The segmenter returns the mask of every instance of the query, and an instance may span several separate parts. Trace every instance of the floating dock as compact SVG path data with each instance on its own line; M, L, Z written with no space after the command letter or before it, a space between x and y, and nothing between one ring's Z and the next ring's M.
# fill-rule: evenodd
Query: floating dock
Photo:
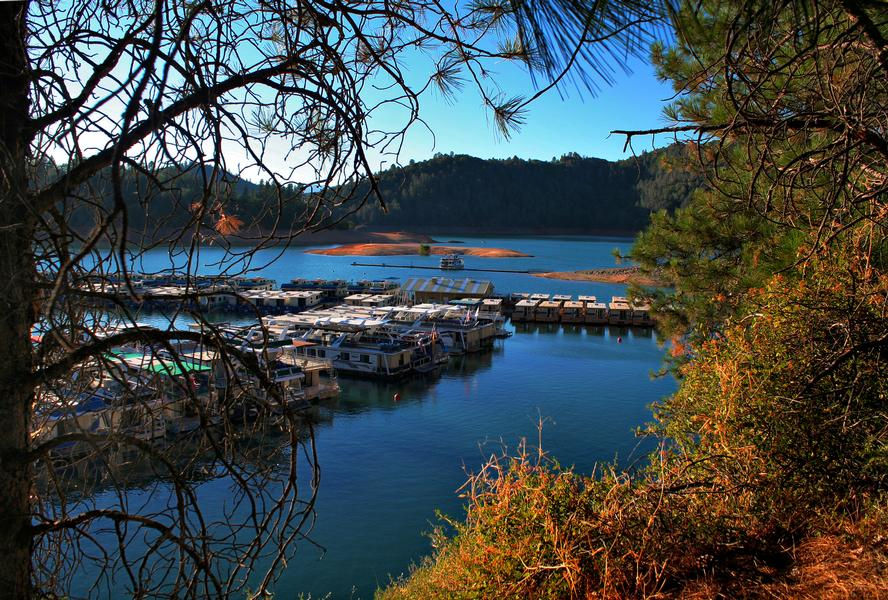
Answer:
M542 322L574 324L601 325L605 324L650 327L655 326L650 314L651 307L647 304L631 303L626 297L614 296L609 303L599 302L595 296L580 296L575 302L571 296L557 295L550 299L549 294L536 294L518 293L511 296L517 300L510 314L512 323L527 322Z

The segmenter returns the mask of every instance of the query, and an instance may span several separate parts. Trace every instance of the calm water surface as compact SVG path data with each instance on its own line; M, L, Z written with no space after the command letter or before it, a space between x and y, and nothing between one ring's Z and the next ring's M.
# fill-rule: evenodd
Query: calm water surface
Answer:
M474 470L504 443L513 448L523 436L536 441L538 419L544 418L543 447L561 462L588 473L597 461L620 460L623 465L642 458L648 447L639 447L632 430L650 419L649 404L674 390L672 378L651 379L650 374L661 366L663 352L650 331L610 327L519 325L514 335L489 353L457 359L439 379L387 384L341 379L342 395L332 407L332 416L319 424L315 433L321 471L316 524L310 536L327 551L302 544L277 585L276 598L294 598L300 593L337 598L371 598L375 589L405 571L431 549L425 534L435 522L435 509L458 516L463 508L454 491L465 481L465 469ZM628 250L632 240L621 238L456 238L437 236L441 240L458 239L468 245L513 248L535 256L524 259L466 258L466 267L563 270L613 266L612 249ZM250 267L283 283L297 276L351 279L443 275L435 271L352 267L353 260L436 266L438 257L353 258L304 254L302 248L264 252ZM525 274L464 274L493 280L497 290L599 295L606 298L624 293L625 286L540 279ZM167 253L148 254L136 268L151 270L169 266ZM219 272L213 264L225 256L220 249L209 249L201 257L201 272ZM224 494L225 482L215 482L201 491L212 511L212 494Z

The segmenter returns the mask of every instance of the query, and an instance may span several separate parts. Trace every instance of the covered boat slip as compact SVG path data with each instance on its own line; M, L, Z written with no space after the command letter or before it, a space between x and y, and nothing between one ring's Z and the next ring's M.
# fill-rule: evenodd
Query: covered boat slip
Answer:
M565 323L583 323L585 320L585 303L580 301L566 301L562 308L562 315L561 320Z
M452 300L462 298L484 298L493 294L493 284L489 281L469 279L452 279L440 277L423 278L419 277L411 277L401 286L401 290L415 303L432 302L446 303Z
M560 322L570 324L611 324L650 327L654 325L650 312L650 305L638 302L630 303L626 297L613 297L611 302L607 304L598 301L597 296L581 295L575 301L569 295L554 295L550 301L548 294L537 294L519 293L511 296L518 299L511 314L511 322Z
M534 308L534 320L538 322L558 322L561 318L561 310L563 301L559 300L543 300Z
M533 321L536 307L541 301L537 299L533 299L525 298L517 302L512 312L511 319L514 322L522 322Z

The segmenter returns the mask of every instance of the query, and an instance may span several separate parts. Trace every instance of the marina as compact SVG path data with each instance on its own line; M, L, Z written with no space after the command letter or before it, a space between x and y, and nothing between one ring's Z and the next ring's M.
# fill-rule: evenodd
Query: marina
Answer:
M193 306L227 333L235 349L256 351L264 342L275 361L321 363L335 375L335 393L310 401L296 415L316 424L318 459L323 471L312 538L324 547L324 552L302 544L283 574L278 588L318 596L371 598L377 586L429 552L429 540L423 533L436 521L435 509L457 517L464 502L453 493L465 480L464 465L472 465L524 438L537 439L540 417L545 421L544 449L582 469L591 469L597 460L632 459L647 453L632 431L649 418L648 402L673 390L672 378L650 379L647 375L659 367L662 354L651 328L602 323L516 322L508 317L521 298L570 296L575 302L626 296L623 285L551 280L539 281L520 273L491 273L483 281L452 272L408 271L399 279L376 276L378 269L353 267L351 258L308 254L294 247L273 263L273 251L255 258L263 269L249 274L273 282L263 290L322 291L321 303L309 308L274 307L232 306L221 310ZM416 319L395 319L392 307L434 305L438 311L496 319L494 338L478 351L461 352L450 341L444 364L428 373L416 371L390 378L347 371L344 363L338 369L329 353L319 359L293 348L293 338L263 341L258 319L266 326L277 320L356 318L388 319L385 328L409 329ZM615 243L627 249L628 239L490 240L486 243L519 248L535 257L529 259L485 259L485 264L506 270L520 260L522 267L573 270L588 264L607 264ZM142 326L169 327L170 304L131 303L130 307ZM228 420L250 422L264 403L242 404L239 389L230 386ZM209 247L193 270L209 282L224 259L223 249ZM141 265L146 271L170 269L169 255L160 251L148 254ZM229 485L222 479L201 484L199 493L211 500L224 497ZM173 433L166 424L167 432L152 444L190 444L196 432ZM191 362L214 359L208 351L196 348L184 358ZM309 390L310 369L303 369L304 379L295 379L310 398L320 389ZM436 269L440 256L416 257ZM361 353L349 351L348 362L361 363ZM462 243L483 246L482 239L462 238ZM427 326L440 334L443 319ZM223 517L213 509L207 509L210 519ZM406 299L405 286L418 296ZM96 498L100 507L114 499Z
M358 307L381 308L398 304L407 306L425 303L451 304L465 307L484 300L496 300L499 313L515 322L559 322L596 325L609 324L649 327L654 325L648 304L631 300L624 296L614 296L606 303L591 295L579 295L575 301L573 295L519 292L496 294L492 281L435 277L411 277L402 283L391 280L349 282L344 280L317 280L295 279L275 290L269 280L258 278L223 286L210 277L184 283L168 279L154 280L147 278L137 280L136 296L117 283L98 285L101 292L120 294L131 307L153 310L174 308L183 303L193 309L263 316L292 314L332 307L342 304Z
M495 298L490 281L411 278L400 287L390 280L382 284L354 284L339 280L293 280L288 290L271 289L272 282L258 279L239 294L210 281L196 306L221 311L243 302L251 309L273 308L256 324L215 324L232 350L255 354L275 390L273 397L246 368L221 357L220 352L187 342L179 343L174 356L165 347L115 347L88 372L88 392L52 395L32 433L35 439L46 439L75 430L122 432L147 440L186 434L229 417L245 422L263 410L278 414L305 410L340 393L337 373L350 377L389 380L440 374L452 357L492 350L496 342L512 336L505 322L592 325L652 326L650 307L616 295L605 305L594 296L582 295L576 300L567 294L521 293ZM154 298L162 292L174 299L199 286L199 282L145 279ZM98 332L98 337L127 331L124 325L111 325ZM67 451L77 453L76 443Z

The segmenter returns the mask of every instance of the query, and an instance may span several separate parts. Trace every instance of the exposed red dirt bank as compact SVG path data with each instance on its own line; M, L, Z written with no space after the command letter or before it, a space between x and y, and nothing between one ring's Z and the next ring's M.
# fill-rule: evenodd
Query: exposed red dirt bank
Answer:
M308 250L307 253L337 256L379 256L420 255L420 246L416 243L362 243L358 244L347 244L333 248ZM430 253L437 255L454 254L492 258L498 258L529 257L530 255L514 250L500 248L452 246L430 246Z
M619 267L615 268L605 268L567 272L548 272L532 274L536 277L576 281L589 281L640 285L645 286L666 286L664 283L641 273L637 267Z

